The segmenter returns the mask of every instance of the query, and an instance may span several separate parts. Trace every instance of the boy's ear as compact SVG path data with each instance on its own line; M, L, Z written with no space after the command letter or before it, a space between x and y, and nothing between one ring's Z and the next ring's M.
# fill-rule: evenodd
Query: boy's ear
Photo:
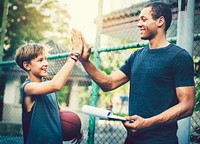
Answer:
M28 71L30 71L29 63L26 61L23 62L23 67Z

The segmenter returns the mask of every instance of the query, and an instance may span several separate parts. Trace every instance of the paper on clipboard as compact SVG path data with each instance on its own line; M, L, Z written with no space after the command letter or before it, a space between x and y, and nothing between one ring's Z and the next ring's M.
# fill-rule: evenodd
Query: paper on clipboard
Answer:
M102 108L93 107L93 106L86 105L82 107L82 112L88 115L90 115L101 118L111 120L125 121L127 120L123 117L115 115L110 111Z

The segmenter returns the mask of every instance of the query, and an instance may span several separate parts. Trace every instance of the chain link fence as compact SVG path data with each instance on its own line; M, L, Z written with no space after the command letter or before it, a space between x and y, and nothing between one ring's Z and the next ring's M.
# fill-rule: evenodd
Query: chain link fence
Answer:
M123 144L126 137L126 131L121 122L101 119L87 116L81 112L82 106L91 104L95 100L90 96L95 95L96 106L110 110L119 115L128 115L129 83L111 92L104 92L100 89L94 93L94 86L92 81L79 62L78 62L73 70L71 75L66 85L61 91L57 93L58 100L61 106L75 111L81 119L82 125L82 129L84 133L84 139L82 143L107 144ZM140 41L139 30L137 27L138 16L143 6L148 2L154 0L142 0L138 1L124 0L106 0L103 5L103 21L101 35L101 41L98 60L100 64L99 68L108 74L120 68L131 53L147 44L147 41ZM50 57L48 58L49 64L49 78L53 77L66 61L69 50L69 28L70 18L69 14L65 11L61 14L59 14L58 8L64 10L63 5L59 5L59 1L50 1L46 3L43 1L36 1L32 0L33 4L29 3L25 8L28 10L36 11L42 13L42 16L38 17L33 16L33 21L40 29L34 33L28 31L32 26L26 23L26 22L31 15L31 13L24 13L16 18L12 14L17 8L22 7L23 3L16 3L16 1L10 1L9 5L7 31L4 48L7 49L16 49L18 44L12 45L15 41L13 35L18 34L17 30L13 29L13 23L19 22L28 26L19 28L24 29L24 39L27 40L33 39L37 42L41 41L48 44L53 48ZM23 142L21 124L21 106L19 102L19 89L21 85L26 78L26 74L16 66L13 60L13 53L9 51L5 51L8 55L0 65L1 70L0 85L0 144L20 144ZM191 144L200 143L200 116L199 112L200 108L200 81L199 77L200 71L200 39L199 35L200 31L200 2L196 0L195 3L194 36L194 45L193 56L195 64L195 70L196 74L195 78L196 86L196 105L191 120ZM167 33L170 42L176 43L178 10L178 2L174 0L159 0L169 4L173 13L173 21ZM57 20L53 20L52 14L58 14L59 18ZM91 126L95 129L94 133L90 132ZM95 55L91 56L92 61L95 61ZM39 39L34 39L37 35L41 35ZM64 20L64 16L68 15L68 19ZM61 27L68 25L65 30ZM51 21L51 26L45 22L47 22ZM94 135L94 141L90 140ZM53 11L48 11L52 8L53 6ZM93 119L94 123L89 122ZM45 27L42 23L46 23ZM40 30L44 32L40 34ZM71 142L63 142L66 144ZM54 28L51 32L52 26Z

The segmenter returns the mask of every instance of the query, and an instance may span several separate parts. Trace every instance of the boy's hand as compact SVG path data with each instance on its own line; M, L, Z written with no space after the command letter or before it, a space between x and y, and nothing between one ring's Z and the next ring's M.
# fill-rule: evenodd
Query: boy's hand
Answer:
M80 56L82 53L83 49L82 36L81 32L77 31L76 29L72 29L71 34L71 43L72 51L79 54Z
M80 131L80 133L77 137L73 139L72 143L79 144L81 143L84 138L83 131Z

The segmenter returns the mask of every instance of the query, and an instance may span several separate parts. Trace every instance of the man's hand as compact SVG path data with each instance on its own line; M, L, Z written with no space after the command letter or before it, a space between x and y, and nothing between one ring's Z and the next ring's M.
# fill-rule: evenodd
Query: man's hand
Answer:
M127 120L127 121L123 123L128 132L129 132L134 135L134 134L139 132L148 127L148 125L146 123L146 119L143 118L137 115L133 115L135 116L129 116L124 118Z
M91 47L87 45L85 40L82 34L81 33L82 46L83 52L80 59L79 58L80 62L84 62L88 61L91 53Z

